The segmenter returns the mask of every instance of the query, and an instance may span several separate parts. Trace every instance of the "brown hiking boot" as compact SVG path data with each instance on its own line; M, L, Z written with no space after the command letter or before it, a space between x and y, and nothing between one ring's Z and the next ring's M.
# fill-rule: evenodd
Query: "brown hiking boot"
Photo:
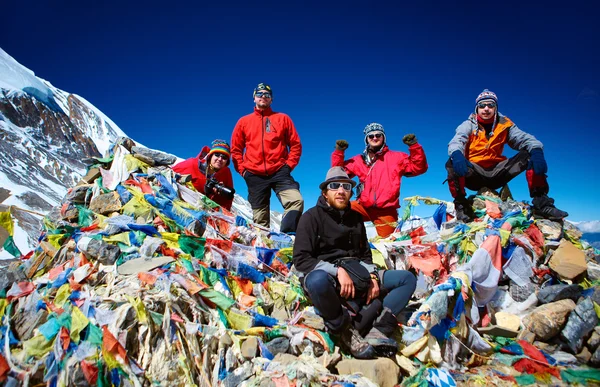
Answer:
M358 359L371 359L375 357L375 351L373 347L363 338L357 330L350 325L347 325L343 330L339 336L341 343L345 348L348 351L352 354L352 356Z

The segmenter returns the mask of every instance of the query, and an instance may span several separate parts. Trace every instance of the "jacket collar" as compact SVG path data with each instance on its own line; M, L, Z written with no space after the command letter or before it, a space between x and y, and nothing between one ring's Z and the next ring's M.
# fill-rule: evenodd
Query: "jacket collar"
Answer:
M256 115L263 116L269 116L273 114L273 110L269 106L267 109L261 110L255 107L254 108L254 112Z

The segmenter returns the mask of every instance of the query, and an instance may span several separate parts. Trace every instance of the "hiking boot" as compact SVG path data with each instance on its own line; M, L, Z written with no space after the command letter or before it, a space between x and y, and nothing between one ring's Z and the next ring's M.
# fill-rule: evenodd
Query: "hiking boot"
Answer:
M364 339L375 349L375 352L380 356L390 357L395 355L398 350L398 345L396 341L390 338L392 336L397 325L397 320L389 308L385 308L373 325L373 327Z
M471 206L467 200L464 198L462 199L455 199L454 202L456 215L456 219L461 222L465 223L469 223L473 221L475 217L475 215Z
M375 351L373 347L363 338L357 330L350 325L348 325L343 330L339 336L341 343L352 355L354 357L358 359L371 359L375 357Z
M554 199L550 198L547 195L535 196L532 201L533 207L533 215L536 217L541 217L553 221L560 221L564 218L568 216L568 213L559 209L554 206Z

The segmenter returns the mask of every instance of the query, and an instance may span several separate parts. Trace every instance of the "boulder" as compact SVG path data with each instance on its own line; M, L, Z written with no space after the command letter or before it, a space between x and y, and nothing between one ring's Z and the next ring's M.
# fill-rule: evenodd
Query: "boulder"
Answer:
M571 280L583 273L587 271L587 264L584 252L576 247L570 242L566 240L562 240L558 248L552 256L549 262L549 267L562 278Z
M395 362L388 358L377 358L379 359L369 360L346 359L337 364L336 368L340 374L348 374L361 373L362 375L378 385L384 387L392 387L398 384L400 371L399 367Z
M78 249L82 252L89 258L96 260L105 265L112 265L115 263L121 252L119 247L105 242L101 240L93 239L89 237L81 237L77 244Z
M569 284L561 284L557 285L546 286L539 291L537 295L538 299L541 304L545 304L558 301L565 299L570 299L576 302L581 295L582 289L579 285L575 284L567 285Z
M241 346L241 352L242 356L246 359L252 359L257 356L256 355L258 350L258 341L256 337L250 337L245 340L244 341Z
M290 342L288 338L284 337L279 337L272 340L265 344L268 350L274 355L281 353L287 353L289 349L290 345Z
M119 194L115 191L109 193L103 194L97 196L92 199L90 204L89 209L94 212L99 214L106 215L119 211L122 207L122 206Z
M135 157L147 163L152 166L168 166L174 164L178 159L174 156L166 153L137 146L132 146L131 150L134 156Z
M299 321L299 323L303 324L309 327L314 329L324 331L325 327L324 321L322 317L314 313L310 312L305 312L302 316Z
M561 237L562 233L562 227L560 223L551 221L546 219L537 219L535 223L542 233L545 239L550 240L557 240Z
M578 353L580 350L584 339L594 328L598 323L598 317L595 310L593 301L589 298L586 298L579 302L573 312L569 316L567 324L561 333L561 337L566 341L569 348L573 353Z
M576 303L569 299L566 299L551 303L545 304L536 308L529 314L523 318L523 322L525 329L535 334L536 338L543 341L549 340L561 331L567 319L568 314L576 308Z

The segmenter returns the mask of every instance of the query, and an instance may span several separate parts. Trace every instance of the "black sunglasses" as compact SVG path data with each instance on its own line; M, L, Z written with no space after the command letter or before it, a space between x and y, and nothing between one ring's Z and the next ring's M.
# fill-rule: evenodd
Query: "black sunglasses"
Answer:
M483 109L484 108L486 107L490 108L494 108L496 107L496 103L486 103L480 102L479 104L478 102L478 107Z
M257 92L256 95L256 97L261 98L271 98L271 94L268 92Z
M368 137L369 139L373 139L375 138L379 139L379 138L383 137L383 134L379 133L375 134L369 134Z

